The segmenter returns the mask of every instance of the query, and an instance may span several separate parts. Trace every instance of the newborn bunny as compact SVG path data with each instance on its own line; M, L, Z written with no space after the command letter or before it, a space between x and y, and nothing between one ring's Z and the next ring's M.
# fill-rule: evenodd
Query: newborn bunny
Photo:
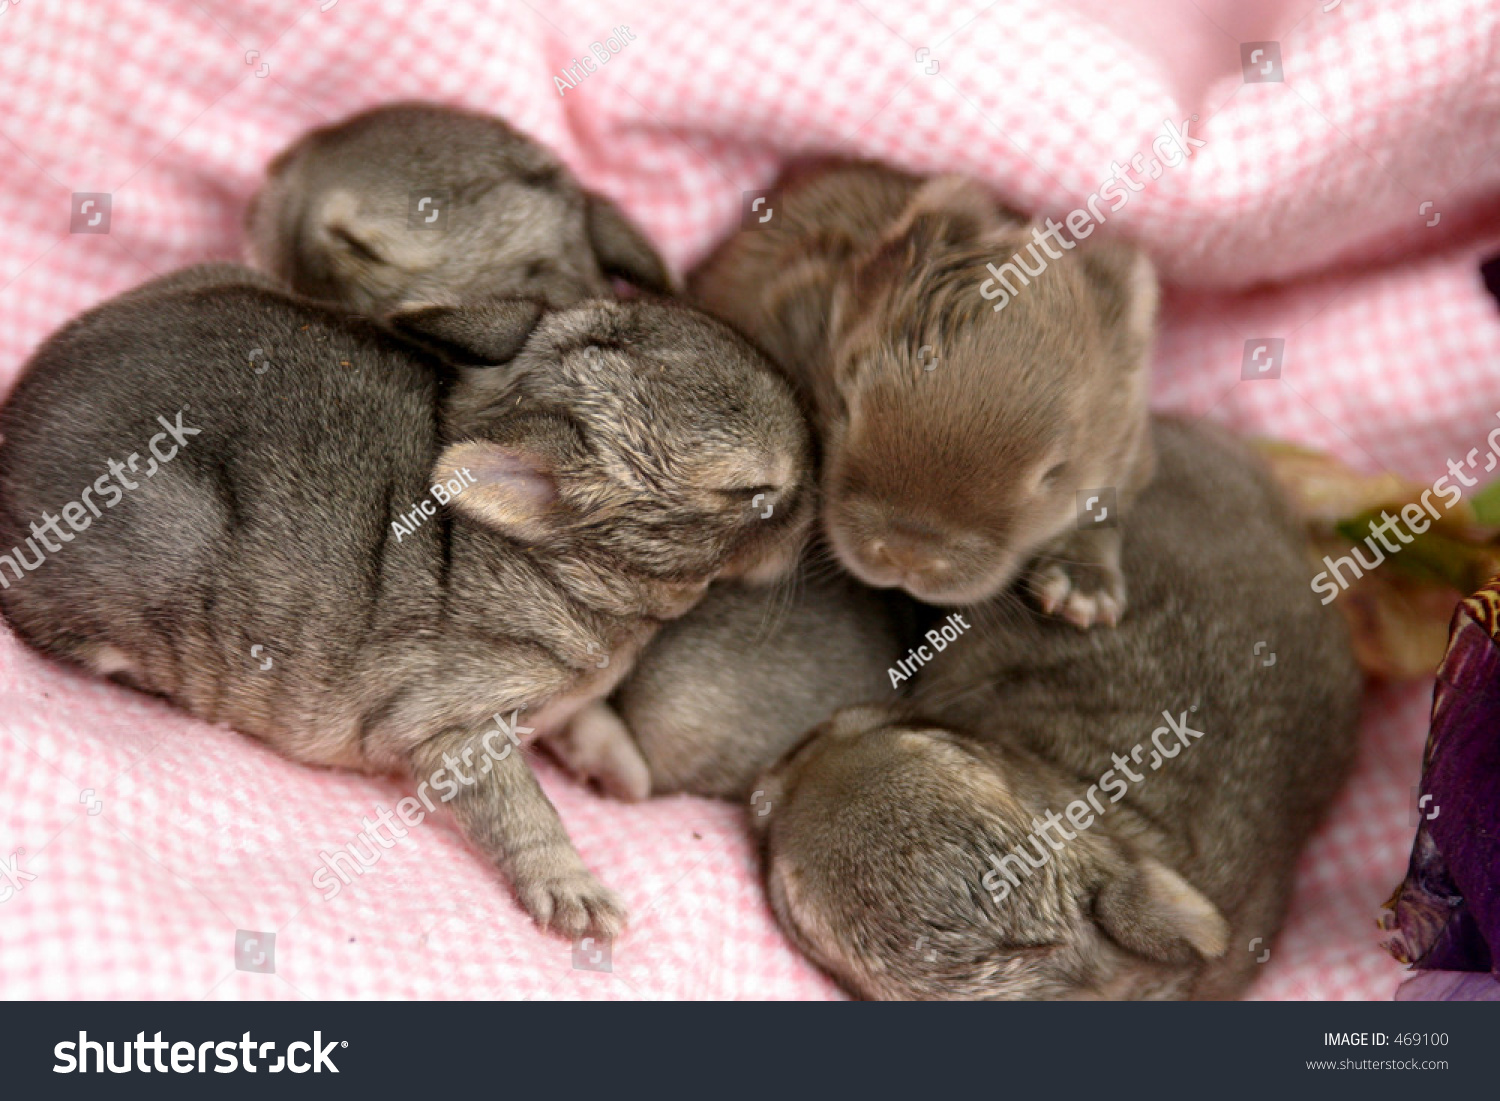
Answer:
M954 176L921 181L874 165L844 165L795 171L783 181L769 223L734 235L689 278L690 294L705 308L744 331L794 376L813 407L824 453L822 522L840 562L869 585L903 587L922 601L949 605L981 602L1005 589L1024 567L1040 604L1080 626L1117 622L1125 603L1116 527L1079 528L1079 504L1091 493L1112 488L1117 515L1149 480L1153 467L1146 407L1147 359L1157 300L1155 277L1146 257L1123 246L1061 241L1032 280L1007 263L1035 245L1032 231L973 183ZM1016 293L1003 295L991 266Z
M520 733L555 734L611 691L657 626L691 608L712 579L788 565L808 521L809 437L790 391L758 354L721 324L678 305L597 301L547 315L533 301L501 300L399 315L394 324L446 349L446 362L401 341L372 322L265 287L255 274L224 265L175 274L83 314L42 345L0 414L0 581L0 611L37 649L168 699L207 721L227 723L301 762L413 775L430 810L432 786L482 853L509 877L529 914L560 933L613 935L625 920L622 904L587 871L520 752ZM751 500L774 503L770 519Z
M775 761L811 727L842 706L894 697L886 672L902 651L898 626L903 618L886 594L871 591L843 576L821 577L800 576L785 590L730 581L715 584L695 608L663 629L646 648L612 701L619 716L607 739L604 725L588 731L594 740L578 747L569 765L627 799L681 792L711 797L746 798L757 774ZM580 723L570 734L585 733Z
M770 898L782 924L805 951L853 991L872 998L1224 998L1244 989L1282 923L1298 853L1341 782L1352 756L1360 683L1343 622L1312 594L1302 537L1269 483L1241 451L1213 432L1160 420L1155 432L1162 470L1125 524L1124 569L1134 595L1131 614L1112 632L1080 634L1052 620L979 623L918 674L910 710L859 708L839 713L759 781L751 821L763 834Z
M498 118L437 104L403 103L376 108L306 135L273 161L265 186L252 202L247 221L253 261L302 294L337 301L371 315L423 304L450 304L474 297L517 295L542 299L554 308L609 294L611 274L653 291L670 293L672 283L660 258L645 237L610 200L583 190L557 157Z

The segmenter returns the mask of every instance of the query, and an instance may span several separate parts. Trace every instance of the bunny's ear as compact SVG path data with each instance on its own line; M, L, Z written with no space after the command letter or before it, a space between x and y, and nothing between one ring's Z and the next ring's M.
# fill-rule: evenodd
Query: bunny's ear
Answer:
M849 293L855 303L872 303L911 284L913 261L944 249L1003 239L1017 235L1024 223L1019 217L999 205L978 183L960 176L949 175L932 178L917 187L898 216L881 236L855 259Z
M943 244L958 245L975 240L990 232L1020 226L1024 219L1002 207L976 182L961 176L946 175L929 179L917 189L885 238L886 243L899 241L925 248Z
M364 266L385 266L407 271L419 271L431 267L437 258L438 234L391 233L381 219L373 215L355 192L336 187L318 198L310 213L310 222L299 229L333 253L345 255Z
M482 525L529 543L543 540L556 529L558 512L558 485L554 461L534 449L491 442L469 440L450 445L440 455L433 469L433 481L448 487L453 509Z
M673 293L673 284L665 265L654 247L640 230L611 200L592 193L586 193L586 212L588 232L599 264L606 274L617 276L645 290L664 295Z
M1125 347L1127 362L1135 367L1149 345L1154 332L1159 300L1159 287L1154 267L1146 254L1124 243L1102 242L1087 245L1079 249L1084 271L1098 302L1106 325L1121 334Z
M776 319L786 340L777 342L780 346L768 349L785 362L794 362L799 358L796 349L819 348L825 345L830 328L829 315L837 273L833 264L819 257L805 257L795 261L773 278L764 292L762 301L767 312Z
M1105 885L1094 902L1094 916L1098 925L1113 942L1128 950L1149 959L1173 963L1188 963L1197 958L1221 957L1228 948L1229 926L1219 910L1201 893L1176 872L1151 857L1141 856L1125 871Z
M423 306L399 311L385 319L398 332L432 348L457 366L489 366L507 363L519 352L544 313L544 306L537 301L521 298L498 298L456 306Z

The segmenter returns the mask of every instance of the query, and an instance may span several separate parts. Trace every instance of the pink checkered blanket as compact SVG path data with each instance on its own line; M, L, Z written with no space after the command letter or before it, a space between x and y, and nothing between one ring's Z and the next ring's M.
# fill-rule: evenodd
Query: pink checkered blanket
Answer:
M1488 0L1197 0L1014 0L959 4L933 0L658 0L648 5L565 0L492 4L459 0L0 0L0 227L0 390L50 329L105 297L181 264L241 255L240 215L269 157L305 129L391 98L428 97L495 111L558 151L588 184L621 200L681 271L738 223L743 193L767 186L789 156L828 150L981 178L1018 206L1064 218L1077 208L1150 249L1169 284L1156 368L1156 404L1325 449L1363 468L1384 467L1426 482L1485 439L1500 408L1500 318L1477 278L1477 259L1500 240L1500 8ZM533 929L503 885L444 820L422 823L329 902L311 881L323 852L346 846L403 785L293 766L238 735L193 721L152 700L52 667L0 630L0 992L8 997L289 998L304 997L831 998L839 993L779 935L765 903L739 809L683 797L624 807L590 795L544 764L539 770L585 860L627 898L634 925L613 948L612 969ZM1430 685L1372 690L1357 774L1304 859L1290 921L1253 993L1264 998L1389 998L1400 971L1379 949L1374 915L1404 870Z

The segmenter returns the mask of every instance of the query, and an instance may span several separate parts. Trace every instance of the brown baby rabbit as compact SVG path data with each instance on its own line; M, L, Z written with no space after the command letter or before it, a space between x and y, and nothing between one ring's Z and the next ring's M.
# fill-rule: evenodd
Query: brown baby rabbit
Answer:
M835 709L861 702L894 698L886 673L901 651L899 628L905 617L889 595L868 589L845 576L817 575L804 568L804 575L774 587L731 581L716 583L696 607L664 628L649 643L611 701L619 717L578 724L567 735L577 743L568 764L612 793L630 799L676 793L737 799L749 796L754 778Z
M433 787L480 851L508 876L529 914L560 933L613 935L626 916L619 900L587 871L520 751L521 734L553 735L607 696L655 629L694 605L712 579L790 565L808 521L810 438L790 390L758 354L722 324L678 305L597 301L549 314L531 300L499 300L400 315L393 324L444 349L441 360L361 318L269 288L255 274L223 265L173 275L89 311L52 336L35 355L0 415L0 609L20 636L44 652L164 697L207 721L227 723L301 762L413 776L429 809ZM770 519L751 500L775 504Z
M1084 634L1038 616L983 618L918 673L910 708L859 708L837 714L759 782L750 820L763 834L770 897L780 921L800 946L852 991L871 998L1224 998L1243 991L1282 924L1299 852L1345 775L1353 752L1360 681L1342 617L1313 594L1302 536L1268 481L1239 447L1217 433L1163 420L1155 431L1161 471L1125 521L1123 567L1133 593L1131 612L1114 631Z
M669 293L672 283L659 256L640 230L607 198L584 191L558 158L496 117L437 104L401 103L376 108L307 134L276 158L247 218L252 261L296 291L374 314L426 304L454 304L467 298L516 295L540 299L555 308L610 294L609 276L617 276L654 292Z
M872 164L802 167L781 181L768 221L735 234L689 277L690 294L700 305L745 332L791 373L813 407L824 454L822 524L841 563L871 586L900 586L927 603L959 605L981 602L1004 590L1024 568L1039 603L1081 627L1117 622L1126 602L1114 527L1079 531L1076 517L1090 495L1118 513L1147 482L1153 467L1147 418L1147 360L1158 296L1153 271L1145 256L1122 245L1064 242L1035 251L1047 235L1003 209L975 183L955 176L921 180ZM1031 278L1007 263L1026 251L1047 267Z

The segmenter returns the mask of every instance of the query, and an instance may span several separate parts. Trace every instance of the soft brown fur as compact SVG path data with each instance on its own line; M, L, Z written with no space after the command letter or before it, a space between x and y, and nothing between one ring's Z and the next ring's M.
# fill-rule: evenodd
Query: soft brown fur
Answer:
M1122 510L1152 475L1146 407L1146 363L1156 304L1155 280L1146 258L1126 247L1087 242L1057 259L997 313L983 291L994 289L985 262L1001 265L1032 242L1030 229L971 182L953 176L922 181L872 164L807 167L784 178L771 222L735 234L689 278L691 297L753 338L790 373L813 407L824 454L822 522L835 552L847 568L872 586L900 586L931 604L982 602L1004 589L1025 567L1040 603L1082 626L1117 620L1125 601L1115 528L1078 531L1078 492L1113 486Z
M1162 471L1126 522L1123 564L1135 601L1115 631L1081 634L1060 623L996 605L975 612L976 626L920 671L909 706L841 711L756 784L749 820L763 835L770 901L792 938L852 991L873 998L1225 998L1243 991L1282 924L1300 849L1343 781L1353 754L1360 683L1343 619L1311 592L1302 534L1265 476L1239 447L1216 433L1163 420L1155 431ZM1183 745L1163 713L1201 733ZM1040 841L1027 841L1050 812L1061 818Z

